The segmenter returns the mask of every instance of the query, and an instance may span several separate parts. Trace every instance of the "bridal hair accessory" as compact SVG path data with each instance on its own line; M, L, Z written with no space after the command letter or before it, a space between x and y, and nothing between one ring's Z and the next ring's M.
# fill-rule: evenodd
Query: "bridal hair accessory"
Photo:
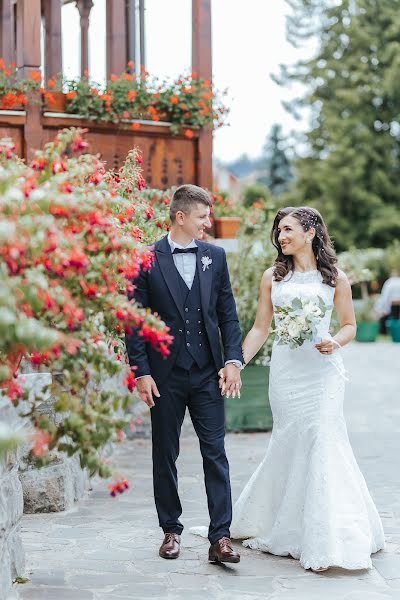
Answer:
M203 256L201 259L201 260L203 267L203 272L207 269L209 268L212 263L212 259L211 258L207 256Z

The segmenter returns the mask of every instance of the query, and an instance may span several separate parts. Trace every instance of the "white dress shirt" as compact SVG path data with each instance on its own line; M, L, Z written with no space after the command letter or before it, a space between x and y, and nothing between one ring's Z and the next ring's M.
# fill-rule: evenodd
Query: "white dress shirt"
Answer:
M382 288L381 293L379 297L376 301L374 307L377 312L386 315L390 315L392 302L400 301L400 277L393 276L386 280Z
M192 287L196 271L196 253L179 253L177 254L173 254L173 259L176 267L179 273L190 290ZM194 247L197 247L194 238L187 246L183 246L172 240L171 235L168 233L168 240L172 254L175 249L186 249Z

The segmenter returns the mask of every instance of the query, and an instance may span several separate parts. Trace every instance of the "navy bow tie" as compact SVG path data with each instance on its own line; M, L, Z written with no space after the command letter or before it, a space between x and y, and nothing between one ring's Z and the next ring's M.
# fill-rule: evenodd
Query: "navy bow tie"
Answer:
M173 254L184 253L197 253L198 251L198 247L196 246L194 247L192 247L184 249L176 248L173 250Z

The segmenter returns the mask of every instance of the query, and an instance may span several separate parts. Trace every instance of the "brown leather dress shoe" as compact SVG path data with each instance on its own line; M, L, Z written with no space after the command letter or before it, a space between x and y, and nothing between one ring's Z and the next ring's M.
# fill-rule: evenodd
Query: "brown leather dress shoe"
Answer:
M230 563L240 563L240 557L239 553L233 550L231 541L228 537L224 537L219 540L210 546L209 551L209 561L213 562Z
M164 537L164 539L160 547L159 552L159 556L163 558L170 559L174 559L178 558L180 551L180 535L175 533L167 532Z

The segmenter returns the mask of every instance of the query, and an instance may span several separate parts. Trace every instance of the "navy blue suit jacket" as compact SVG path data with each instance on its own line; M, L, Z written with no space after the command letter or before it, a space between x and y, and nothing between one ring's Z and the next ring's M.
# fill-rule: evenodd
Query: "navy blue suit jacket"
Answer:
M137 367L136 376L150 375L160 383L166 379L176 360L179 347L179 330L184 329L185 317L181 303L179 287L179 274L175 266L167 236L154 244L155 261L150 271L142 271L134 282L135 289L132 295L140 305L150 308L152 312L157 312L163 321L169 326L171 335L175 338L170 348L169 356L164 358L135 332L126 336L126 346L130 364ZM223 367L224 361L234 359L243 362L242 343L242 336L231 286L225 252L223 248L196 240L199 249L197 253L197 269L200 282L201 302L204 324L216 369ZM212 261L208 268L203 269L202 257L208 257ZM221 349L221 339L224 353L223 360Z

